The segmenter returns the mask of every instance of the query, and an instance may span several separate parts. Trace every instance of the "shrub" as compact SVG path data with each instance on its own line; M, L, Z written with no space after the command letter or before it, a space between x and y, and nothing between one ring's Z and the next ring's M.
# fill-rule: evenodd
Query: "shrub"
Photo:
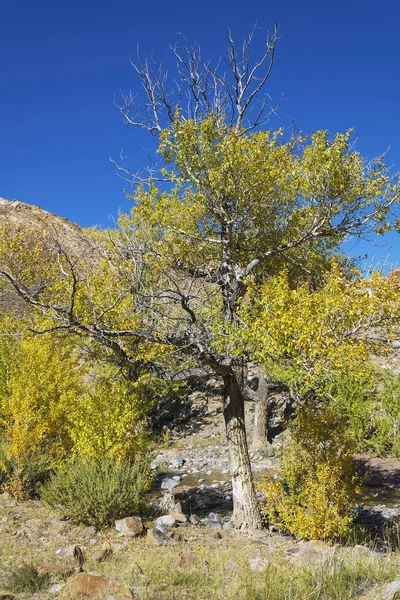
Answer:
M379 454L391 454L400 459L400 375L396 376L386 373L383 378L379 399L373 418L373 426L374 432L370 441L372 448Z
M72 443L68 429L68 412L71 406L78 402L83 390L83 379L86 369L80 362L79 354L74 349L70 341L49 336L40 337L27 335L18 339L9 357L7 377L7 387L0 385L0 422L4 444L4 455L1 468L9 473L11 492L18 496L29 495L33 483L41 481L45 470L54 467L70 454Z
M92 374L92 380L79 401L71 405L68 412L69 432L73 445L72 455L76 458L80 457L95 460L108 458L114 461L131 460L145 449L148 437L146 430L146 416L152 404L152 400L148 393L148 376L142 376L136 381L130 381L112 367L102 367Z
M142 497L149 487L150 481L148 462L143 459L138 459L133 464L126 461L115 464L110 459L104 459L99 462L92 460L79 460L65 470L58 470L42 488L41 497L44 503L60 511L74 522L78 524L91 525L100 528L111 525L115 519L122 518L138 511Z
M283 481L267 478L262 486L266 497L263 507L266 514L270 520L281 528L299 537L308 539L319 538L327 541L344 536L349 533L356 496L359 490L353 466L352 457L353 446L347 435L344 425L332 408L319 406L314 408L311 404L300 408L292 432L292 440L284 451L282 464Z

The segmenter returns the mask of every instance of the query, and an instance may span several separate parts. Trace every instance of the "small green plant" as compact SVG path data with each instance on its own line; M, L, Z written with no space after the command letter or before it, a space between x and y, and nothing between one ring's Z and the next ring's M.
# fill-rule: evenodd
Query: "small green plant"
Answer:
M48 586L50 579L49 573L45 572L40 572L37 567L30 563L25 563L20 566L12 569L8 576L7 585L13 592L23 592L36 593Z
M109 526L117 519L131 515L139 510L142 497L149 487L150 481L148 462L141 458L133 462L122 462L115 464L107 458L99 462L91 460L79 460L64 470L58 470L42 488L41 495L43 502L51 507L61 511L76 524L92 525L98 528Z

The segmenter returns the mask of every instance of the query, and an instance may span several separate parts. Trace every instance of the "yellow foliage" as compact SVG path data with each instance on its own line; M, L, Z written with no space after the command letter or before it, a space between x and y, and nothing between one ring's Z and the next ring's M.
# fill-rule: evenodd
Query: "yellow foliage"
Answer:
M300 385L302 394L310 389L324 393L328 392L331 375L352 370L362 376L365 371L365 365L372 352L382 354L388 350L389 345L380 343L378 337L372 338L370 334L377 328L389 338L400 321L400 290L395 277L383 280L379 272L373 273L369 279L355 279L350 281L341 272L335 262L325 282L319 289L314 290L306 283L292 289L287 271L271 278L263 287L250 286L248 297L242 304L239 314L243 324L237 332L238 345L245 343L251 346L256 360L267 366L278 364L279 376L288 378L288 383Z
M283 529L301 538L331 540L348 535L352 519L352 513L359 488L352 461L352 445L346 434L343 424L330 408L303 406L298 412L297 420L292 430L293 438L284 452L282 469L283 473L283 480L269 478L264 481L262 489L265 494L263 508L269 519Z

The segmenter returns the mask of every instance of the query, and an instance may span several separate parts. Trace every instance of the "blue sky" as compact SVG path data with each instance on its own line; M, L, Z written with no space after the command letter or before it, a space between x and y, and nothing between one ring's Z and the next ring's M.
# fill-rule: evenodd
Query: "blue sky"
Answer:
M129 60L139 42L143 54L169 61L167 43L176 40L177 31L201 43L204 55L216 58L220 53L229 26L240 41L256 21L268 29L274 20L279 22L282 36L277 49L276 63L268 91L275 99L284 94L279 114L287 125L294 119L298 128L306 133L322 128L335 133L354 126L358 138L357 149L371 157L389 149L387 161L400 171L400 112L399 41L400 3L396 0L338 0L329 2L320 0L247 0L243 2L229 0L175 1L81 0L0 0L0 196L35 204L86 226L94 224L108 225L110 216L131 206L124 194L125 184L118 176L108 157L118 158L122 149L134 170L145 166L153 143L143 132L125 129L113 99L138 86ZM369 247L362 243L349 246L350 251L361 254L365 252L382 259L388 252L386 246ZM393 247L390 260L400 264L400 243L392 234L384 241Z

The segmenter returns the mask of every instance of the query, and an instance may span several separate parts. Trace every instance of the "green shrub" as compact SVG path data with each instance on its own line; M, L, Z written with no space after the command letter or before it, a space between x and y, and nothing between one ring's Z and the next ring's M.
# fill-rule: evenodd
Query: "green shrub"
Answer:
M382 455L388 454L400 458L400 376L394 376L387 372L383 378L381 387L379 401L376 406L373 418L373 427L374 431L370 441L370 445L377 454Z
M79 460L65 470L58 470L42 488L41 497L44 503L60 511L74 522L78 524L92 525L98 528L112 525L115 519L126 517L138 511L143 494L149 488L150 480L148 462L143 459L139 459L133 463L123 462L115 464L108 459L104 459L100 462Z
M13 592L26 592L35 593L40 591L44 588L49 585L50 577L48 573L46 572L41 573L33 564L25 563L19 567L13 568L10 573L7 579L7 585Z

